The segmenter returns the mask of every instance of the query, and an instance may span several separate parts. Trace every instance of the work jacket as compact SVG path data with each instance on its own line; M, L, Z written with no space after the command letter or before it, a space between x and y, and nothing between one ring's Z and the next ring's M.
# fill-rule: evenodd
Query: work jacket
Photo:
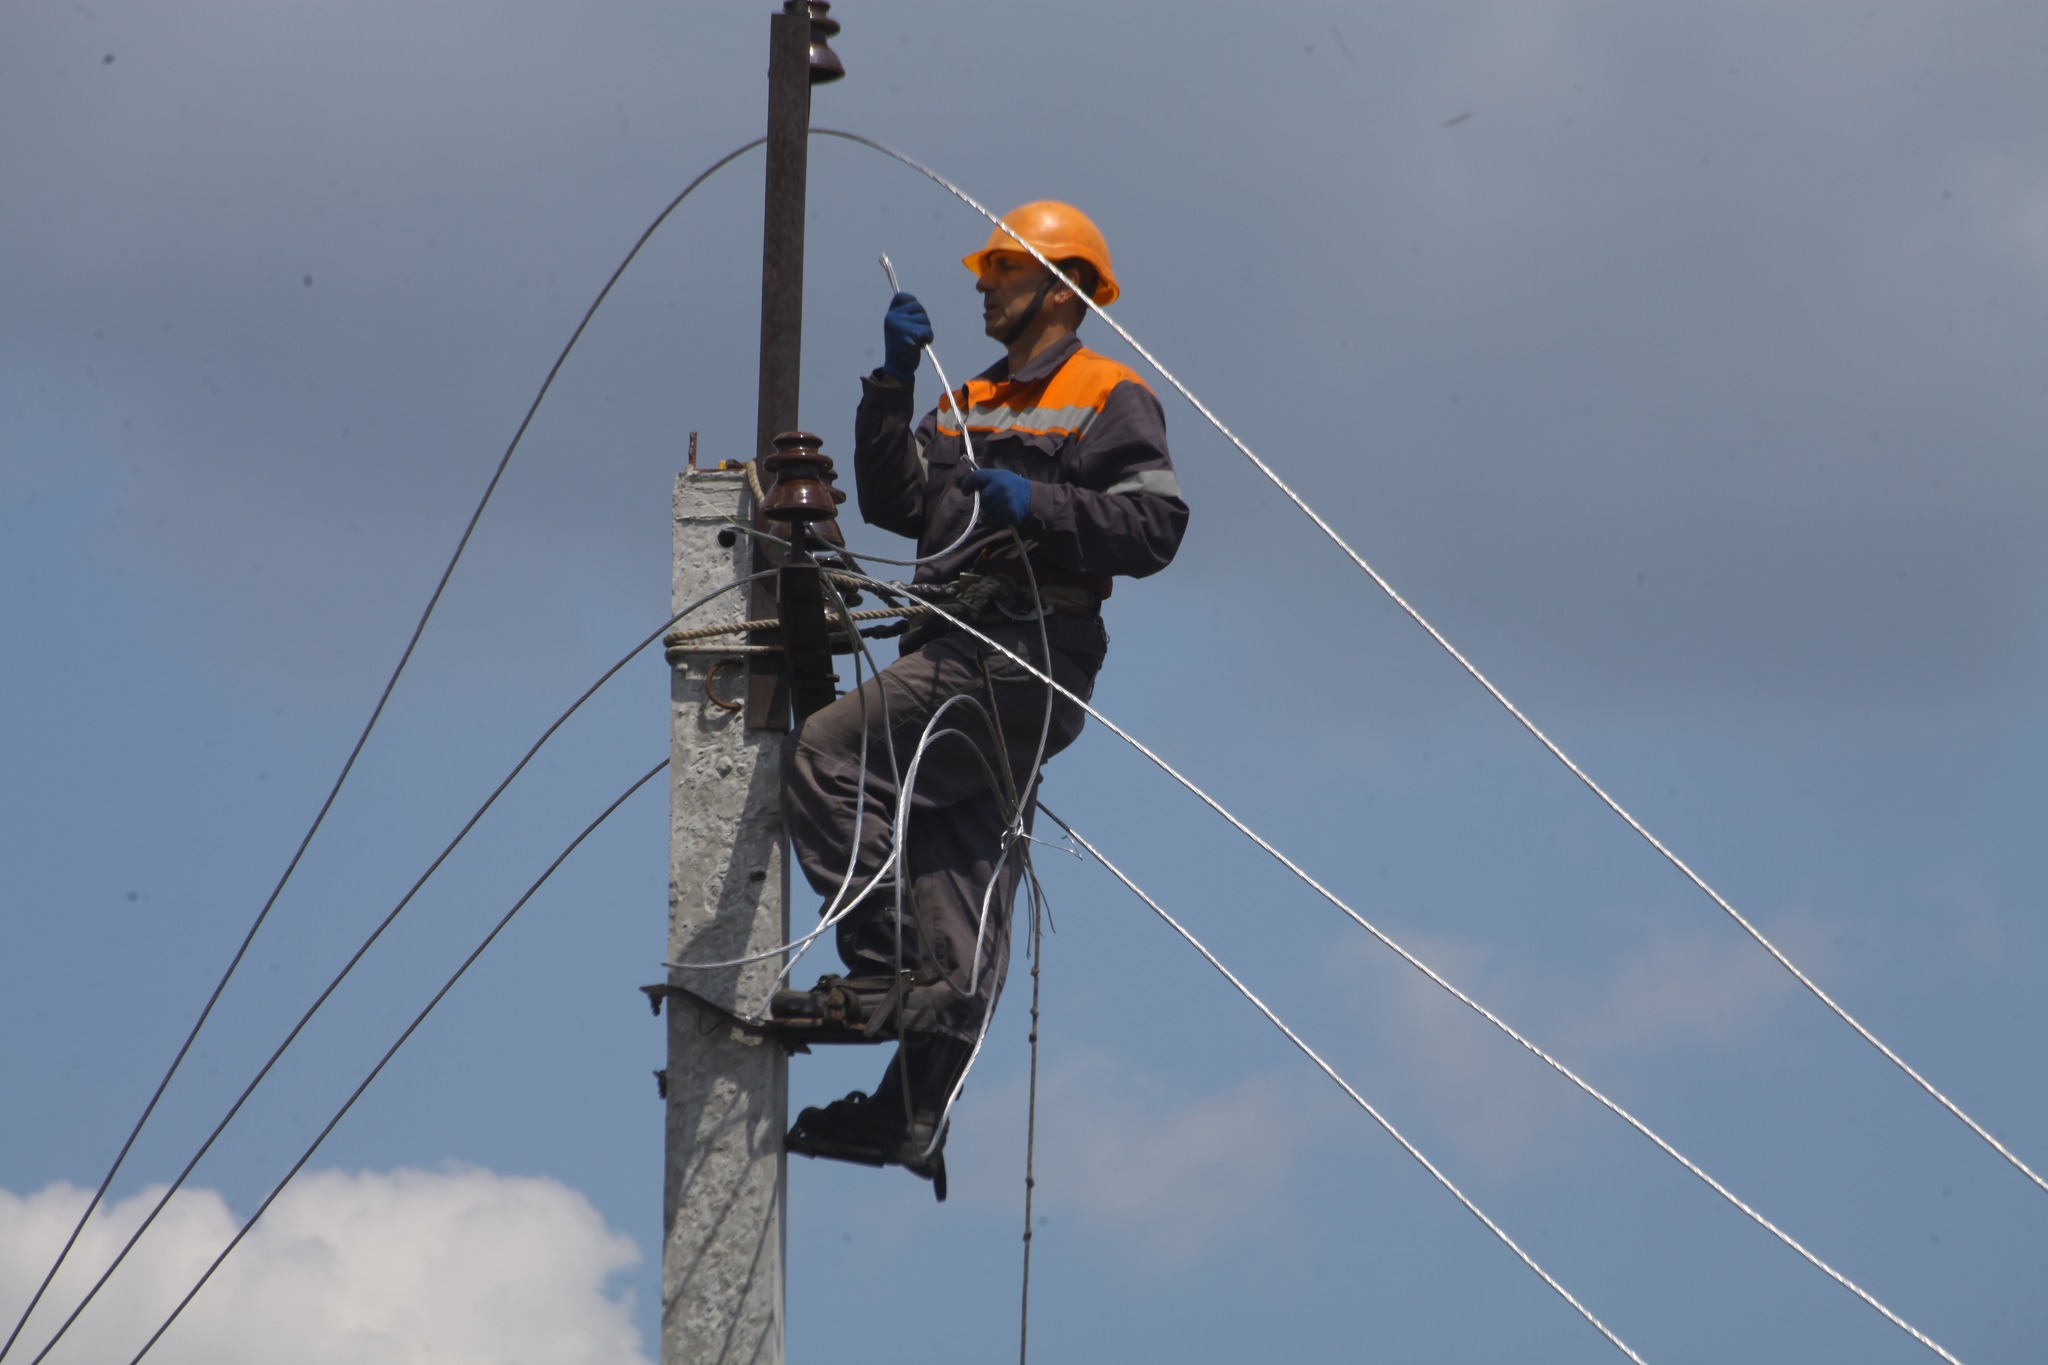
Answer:
M1068 338L1010 375L1006 357L954 392L978 465L1018 473L1033 482L1031 512L1017 527L1040 581L1107 597L1112 576L1144 577L1166 567L1178 549L1188 517L1166 447L1163 415L1157 398L1135 373ZM961 437L952 402L944 399L913 428L913 386L879 384L869 377L857 415L854 459L860 511L865 521L916 540L920 559L950 546L968 526L973 495L960 489ZM1009 529L977 529L960 547L916 570L917 583L946 583L963 573L1020 567ZM1050 614L1046 626L1053 646L1099 661L1108 645L1098 610L1064 610ZM947 627L928 620L905 634L906 651Z

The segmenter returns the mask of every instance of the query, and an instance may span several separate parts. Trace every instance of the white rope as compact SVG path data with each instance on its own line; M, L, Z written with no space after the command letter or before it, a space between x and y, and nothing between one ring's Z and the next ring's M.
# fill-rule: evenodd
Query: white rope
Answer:
M914 567L939 560L953 553L972 536L979 523L981 508L979 492L971 494L970 515L966 526L951 544L928 556L906 559L894 559L872 554L854 556L898 567ZM969 469L979 468L966 427L966 423L935 350L928 343L918 349L929 358L945 390L945 396L961 427L963 451L962 462ZM901 292L894 269L884 253L880 260L888 276L893 291Z
M858 830L867 794L864 782L857 799L847 868L817 927L794 940L735 959L697 962L666 961L669 970L704 970L745 965L789 953L767 990L759 1007L742 1018L757 1023L765 1019L774 994L816 940L853 912L892 873L898 900L899 937L911 798L924 755L935 740L952 734L972 744L964 731L937 728L944 713L958 703L978 713L989 730L991 744L1000 752L1004 747L996 721L972 696L962 693L946 699L927 721L906 772L899 772L888 713L887 684L864 639L857 636L856 692L862 696L863 729L859 768L866 771L870 727L866 721L866 700L858 679L859 661L865 658L882 694L883 732L892 773L898 777L899 796L888 858L859 892L841 904L851 887L858 856ZM1043 762L1056 692L1048 687L1047 709L1029 777L1010 820L1004 848L982 897L965 998L980 994L983 946L995 891L1014 847L1032 841L1024 832L1025 814ZM992 1003L983 1016L967 1062L949 1093L924 1155L928 1159L943 1139L952 1113L986 1039L994 1011ZM1051 657L1036 580L1026 559L1026 568L1038 617L1042 649ZM828 574L821 579L842 616L852 615L837 585ZM971 751L989 775L992 790L998 787L995 774L977 750ZM749 530L767 540L776 538ZM1021 856L1029 861L1028 845ZM875 580L860 579L872 587Z
M1632 1114L1387 935L1170 764L1083 699L1061 688L1062 693L1084 708L1090 716L1145 757L1392 952L1637 1131L1746 1216L1891 1322L1951 1365L1961 1365L1955 1357L1751 1207ZM999 650L1010 651L957 619L955 623ZM1030 663L1011 653L1011 659L1030 669Z
M741 958L718 962L666 962L669 970L700 970L741 965L787 953L791 954L771 981L759 1007L745 1018L757 1023L766 1017L773 995L820 936L846 918L893 870L898 940L900 944L903 894L907 879L903 864L911 796L924 753L934 740L946 734L966 736L955 730L935 730L939 719L953 704L966 701L986 722L994 749L1007 753L999 728L984 708L963 694L948 698L929 719L913 753L907 776L899 770L883 677L864 638L854 633L853 638L883 692L884 734L892 775L897 777L898 807L892 826L892 846L884 865L860 892L842 906L857 861L859 824L867 787L863 781L854 819L855 829L847 870L818 927L794 940ZM1043 766L1058 688L1048 675L1029 670L1050 683L1038 743L1027 777L1011 812L1003 848L981 900L966 999L979 995L982 951L995 891L1015 850L1028 865L1030 837L1023 828ZM967 1061L950 1091L923 1155L928 1159L943 1141L952 1113L986 1041L994 1010L993 1002L984 1012ZM1043 653L1049 666L1051 655L1040 588L1026 547L1014 528L1010 531L1025 571ZM922 348L936 369L961 432L964 464L977 469L965 416L934 349ZM981 512L978 492L973 495L968 526L946 549L920 559L894 560L879 556L860 556L893 565L918 565L949 555L972 534ZM821 578L842 616L853 616L830 572ZM786 545L780 538L718 513L743 534ZM863 729L860 769L866 771L868 735L863 694ZM888 586L858 573L846 577L886 592ZM885 255L882 259L893 287L898 283ZM991 790L1000 787L990 770Z
M1630 1360L1643 1365L1642 1358L1539 1264L1367 1100L1262 1001L1204 945L1087 840L1041 803L1039 808L1184 939L1300 1051L1314 1063L1470 1213L1537 1276Z
M1452 658L1581 783L1750 936L1819 1001L1956 1118L2041 1189L2048 1192L2048 1182L1841 1006L1711 885L1667 847L1559 747L1235 433L1118 322L1028 242L1023 248L1050 270L1124 340L1335 544L1380 590ZM999 217L949 180L905 154L859 134L815 127L813 133L841 138L871 148L925 175L997 226L1003 226Z
M819 926L794 940L761 951L728 960L697 962L665 961L664 966L671 971L729 969L792 953L767 988L762 1004L752 1017L757 1019L767 1011L768 1003L780 984L816 939L850 913L879 883L880 873L846 904L841 905L851 887L857 862L858 840L850 847L848 865L831 900L822 912ZM865 772L869 732L865 712L865 693L861 690L859 672L863 658L879 677L865 639L852 629L848 632L860 647L854 659L856 693L862 696L863 718L860 764ZM680 484L697 502L701 510L751 534L786 543L745 526L710 500L690 479ZM853 615L835 583L821 575L821 584L831 593L840 615L850 620ZM865 783L857 794L854 818L856 830L862 818L867 795ZM773 570L749 576L748 581L767 577Z
M911 760L903 791L899 798L895 835L897 860L901 861L909 839L908 820L916 775L928 747L937 739L951 734L972 745L965 732L953 729L937 730L933 728L945 711L957 703L980 713L989 726L992 742L1000 753L1004 746L994 718L973 698L963 692L947 699L934 713ZM994 1001L985 1008L966 1062L949 1092L921 1157L928 1160L943 1142L953 1110L985 1042L994 1015ZM982 974L982 949L995 887L1003 874L1010 849L1007 845L993 872L978 915L976 939L969 966L967 990L962 995L970 999L979 994ZM1021 808L1011 823L1020 829L1024 817ZM989 769L992 789L996 787L993 769L983 760L983 767Z

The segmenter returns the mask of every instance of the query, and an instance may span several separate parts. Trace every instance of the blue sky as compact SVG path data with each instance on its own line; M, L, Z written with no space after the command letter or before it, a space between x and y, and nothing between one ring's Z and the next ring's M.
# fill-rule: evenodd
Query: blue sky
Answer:
M813 118L900 146L997 206L1060 196L1093 214L1116 253L1121 319L1605 786L1875 1031L2037 1169L2048 1163L2048 939L2043 938L2048 380L2048 18L2031 5L910 5L848 0L841 84L818 91ZM663 202L762 125L768 5L87 5L30 0L0 13L0 698L0 1076L0 1311L11 1322L313 815L521 412L590 298ZM1175 567L1116 593L1098 702L1392 935L1612 1095L1763 1212L1968 1362L2029 1361L2047 1332L2048 1199L1849 1033L1558 767L1176 397L1165 408L1194 523ZM1046 955L1032 1339L1039 1358L1590 1360L1614 1354L1101 870L1043 852L1057 926ZM560 1327L547 1360L650 1357L658 1293L661 1032L634 987L657 978L664 940L665 810L645 792L577 853L340 1126L299 1188L151 1360L505 1359L538 1347L507 1299ZM309 999L558 710L667 613L669 488L692 429L710 458L745 455L753 418L761 161L750 155L706 183L627 273L543 407L363 761L124 1175L92 1251L174 1171ZM1202 937L1580 1298L1650 1361L1930 1358L1600 1110L1438 993L1098 728L1051 767L1046 799ZM666 749L666 666L648 655L567 726L318 1019L204 1165L147 1263L115 1280L52 1365L131 1354L234 1215L247 1213L441 979L580 826ZM957 1121L947 1205L899 1173L792 1163L791 1358L897 1359L905 1330L973 1360L1015 1349L1025 1059L1020 975ZM859 373L878 361L882 250L932 310L949 373L991 359L959 260L986 228L924 180L860 147L823 139L812 146L803 421L847 454ZM799 1058L799 1104L868 1084L876 1058Z

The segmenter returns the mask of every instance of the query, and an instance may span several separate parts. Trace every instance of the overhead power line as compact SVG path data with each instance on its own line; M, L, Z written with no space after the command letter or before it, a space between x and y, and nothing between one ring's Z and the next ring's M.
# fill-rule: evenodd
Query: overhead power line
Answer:
M513 456L552 385L600 306L651 237L691 193L723 167L767 140L760 138L745 143L711 164L668 203L642 233L597 294L546 375L493 472L370 715L303 838L251 924L73 1229L0 1349L3 1362L114 1181L253 942L325 820L382 715Z
M1631 1115L1538 1050L1538 1054L1563 1073L1647 1138L1728 1201L1813 1265L1856 1296L1922 1345L1951 1365L1962 1365L1957 1357L1910 1324L1830 1265L1816 1256L1727 1189L1711 1176ZM1114 876L1141 899L1171 927L1178 933L1235 986L1299 1047L1313 1060L1342 1085L1342 1081L1253 995L1219 960L1151 897L1134 883L1085 838L1076 832L1041 802L1039 808ZM1510 1030L1511 1036L1533 1051L1537 1051L1532 1045ZM1486 1013L1483 1008L1473 1004L1474 1008Z
M1144 359L1281 492L1393 602L1602 803L1720 909L1829 1010L2041 1190L2048 1191L2047 1181L1837 1002L1721 894L1652 833L1568 755L1266 463L1123 326L1029 242L1019 244L1048 269ZM815 127L813 133L850 141L877 151L925 175L999 228L1000 218L954 183L908 155L860 134Z
M664 758L631 784L571 841L499 920L396 1039L256 1209L130 1361L130 1365L139 1364L308 1161L399 1050L525 904L533 897L582 842L643 786L668 767L668 758Z
M1094 846L1041 802L1038 808L1147 905L1206 960L1276 1028L1393 1139L1497 1239L1616 1348L1638 1365L1645 1365L1640 1356L1549 1273L1386 1118L1193 935Z
M719 597L767 575L744 576L689 603L617 660L544 730L383 919L373 929L304 1012L250 1080L171 1183L163 1189L144 1218L30 1365L42 1361L106 1284L293 1043L434 874L456 850L553 735L616 674L675 623Z
M553 382L611 289L668 216L711 175L763 141L759 138L730 152L698 176L650 224L599 292L543 381L471 516L363 730L287 867L264 903L92 1199L0 1350L0 1360L12 1348L99 1205L327 816L386 707L514 454ZM2048 1183L1846 1011L1726 900L1589 776L1209 409L1108 313L1084 295L1084 301L1297 507L1387 596L1609 809L1738 924L1815 997L2022 1173L2045 1190ZM1063 694L1144 755L1403 959L1609 1109L1754 1221L1945 1361L1958 1365L1956 1358L1799 1244L1630 1114L1397 944L1135 738L1030 663L962 621L956 623L1048 683L1048 724L1053 696ZM129 1253L307 1023L550 737L608 680L672 625L713 597L763 576L756 573L691 603L619 660L546 730L307 1010L76 1308L31 1363L42 1362ZM1047 809L1045 813L1183 938L1527 1266L1620 1351L1641 1365L1641 1357L1559 1284L1187 930L1077 832ZM131 1361L142 1360L307 1162L404 1043L506 925L592 831L666 766L666 759L636 781L570 843L501 919L402 1033ZM956 185L904 154L853 132L813 129L878 151L926 175L989 220L1001 221ZM1037 774L1035 762L1014 823L1020 825ZM1026 243L1023 247L1064 281L1059 268ZM1028 1305L1028 1188L1025 1279ZM937 736L928 731L918 753Z
M1961 1365L1954 1356L1767 1219L1640 1120L1378 928L1183 774L1086 700L1061 687L1060 691L1108 730L1136 750L1318 894L1424 976L1621 1119L1737 1209L1916 1341L1953 1365ZM1051 685L1058 687L1045 673L966 622L958 625Z

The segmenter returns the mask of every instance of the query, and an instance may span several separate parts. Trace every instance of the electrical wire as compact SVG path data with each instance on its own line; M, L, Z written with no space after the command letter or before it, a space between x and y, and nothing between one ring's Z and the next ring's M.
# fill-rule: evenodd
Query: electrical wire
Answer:
M756 1021L766 1015L769 1000L811 945L828 929L836 926L894 871L898 898L897 915L900 941L904 827L899 819L893 832L889 856L864 888L851 901L841 904L850 886L858 859L858 835L866 800L865 782L857 793L848 866L835 893L821 913L819 926L788 942L736 958L695 962L668 960L663 965L671 971L727 969L791 953L768 987L762 1005L748 1017ZM1010 790L1004 847L982 899L969 984L964 994L970 998L979 991L981 948L995 891L1014 847L1030 838L1024 828L1030 794L1035 788L1048 745L1056 694L1049 688L1038 742L1022 794ZM866 659L882 696L885 736L893 785L899 793L898 817L907 813L918 759L935 736L936 713L928 723L912 760L912 777L905 783L894 748L893 726L888 723L886 672L876 664L864 638L855 631L856 659L855 694L861 698L863 728L858 770L866 772L870 728L866 696L858 681L859 658ZM1051 651L1045 624L1045 609L1027 548L1015 528L1011 528L1012 541L1024 566L1035 620L1038 624L1042 652L1050 665ZM976 468L965 418L935 350L924 347L945 387L945 395L961 431L964 463ZM887 564L924 564L948 555L971 534L979 516L980 498L975 494L967 528L949 547L932 555L907 561L865 556ZM790 549L798 548L793 541L742 523L740 519L718 512L737 532ZM949 1114L986 1035L991 1010L987 1011L967 1066L950 1096L944 1111ZM828 573L820 577L843 619L853 618L849 606ZM988 713L982 713L995 751L1006 752L999 727ZM885 254L881 259L893 289L898 286L894 271ZM1006 769L1001 776L1003 788L1014 788L1014 778ZM997 774L984 762L992 790L997 786ZM858 563L859 557L842 550L849 562ZM939 710L951 705L957 698L949 699ZM873 579L862 580L879 588Z
M914 567L938 561L956 552L974 533L980 523L981 509L980 493L971 493L970 515L966 526L950 544L932 554L908 559L898 559L872 554L855 555L852 551L846 552L850 560L867 559L897 567ZM934 350L928 345L922 350L931 360L945 390L944 397L953 410L962 434L962 463L971 470L978 467L961 409Z
M1021 847L1022 877L1029 877L1036 896L1036 877L1030 863L1030 851L1026 827L1044 762L1057 695L1051 676L1052 657L1044 605L1035 572L1020 534L1012 527L1013 542L1026 571L1045 662L1046 706L1037 749L1022 790L1012 794L1014 809L1006 835L1005 847L984 894L971 970L978 984L982 938L988 919L990 898L1003 872L1003 861ZM980 1055L992 1024L994 1001L985 1012L967 1061L949 1094L925 1154L928 1159L945 1134L953 1110ZM1034 958L1034 1022L1036 1017L1038 977ZM964 440L967 423L959 419ZM1008 753L998 739L998 752ZM1005 778L1009 776L1005 757Z
M967 743L972 757L981 766L992 790L1000 787L1002 779L966 732L953 727L936 728L944 713L957 704L972 708L988 730L991 744L1000 747L1000 734L989 712L972 696L963 692L947 699L928 721L913 754L907 777L898 773L892 729L887 722L886 678L876 669L877 689L883 692L884 738L888 746L893 785L904 794L892 819L889 851L880 868L851 900L844 900L858 866L858 838L850 839L848 865L835 892L824 907L818 927L790 941L735 958L703 961L668 960L663 965L671 970L696 971L733 968L788 954L792 955L768 987L769 997L815 940L850 914L879 886L903 880L903 854L908 845L907 814L924 754L939 739L957 738ZM970 982L961 993L970 998L979 991L981 941L992 897L984 895ZM867 699L856 672L855 694L862 706L862 742L857 767L866 771L870 730ZM857 792L853 828L858 831L868 797L864 783ZM767 1000L760 1007L743 1017L757 1023L766 1014ZM858 654L873 659L863 641ZM837 588L826 583L837 598Z
M972 502L968 524L952 543L930 555L913 558L892 558L868 552L838 551L854 562L865 560L897 567L915 567L934 562L956 552L973 534L979 524L980 514L980 494L976 492L971 494ZM758 533L765 539L778 540L768 533Z
M1544 732L1286 482L1147 349L1135 337L1027 241L1019 244L1063 283L1142 357L1384 593L1592 794L1757 943L1804 988L1934 1100L2043 1191L2048 1191L2047 1181L1844 1008L1711 885L1642 824ZM1002 220L951 181L907 155L870 138L842 130L812 128L814 134L843 139L875 150L925 175L999 228Z
M1044 894L1034 871L1029 871L1029 887L1031 910L1030 937L1032 993L1030 1011L1026 1146L1024 1180L1024 1219L1020 1297L1019 1365L1026 1365L1028 1358L1029 1300L1033 1209L1035 1190L1035 1140L1039 1050L1042 959L1044 938Z
M666 962L671 971L736 966L789 952L790 956L771 981L753 1019L765 1017L776 990L815 940L851 913L877 887L886 883L894 889L894 965L897 978L903 977L904 899L908 878L904 863L918 770L928 749L940 739L959 738L982 768L989 787L1007 807L1004 846L982 900L968 982L960 995L970 999L981 990L981 949L993 903L993 892L1017 843L1025 822L1006 756L1000 774L963 730L938 727L946 712L959 705L974 711L984 723L992 751L1007 755L1007 746L994 714L964 692L945 699L926 721L907 773L900 767L889 713L887 672L875 665L865 638L853 633L857 656L870 662L883 710L883 734L892 781L897 796L888 854L858 895L841 905L857 868L861 825L867 796L864 780L857 793L847 868L816 929L786 944L725 962ZM993 1012L993 1002L983 1015L970 1055L949 1096L922 1156L929 1158L940 1146L953 1105L982 1047ZM1049 739L1054 694L1048 691L1047 707L1026 785L1033 786ZM856 691L861 703L862 735L858 769L867 772L871 725L866 692L856 675ZM1035 575L1027 566L1042 645L1049 662L1050 652ZM820 576L842 618L850 619L850 609L831 573ZM791 543L725 518L744 533L787 545ZM899 1047L907 1044L908 1016L900 1011L896 1022ZM909 1091L903 1091L907 1123L911 1122ZM1022 553L1023 546L1013 529L1012 535ZM1028 871L1028 841L1023 854Z
M377 701L307 831L250 926L59 1253L0 1348L0 1362L4 1360L72 1250L94 1211L98 1208L246 954L329 813L382 714L512 458L555 379L600 306L652 235L693 191L724 166L766 141L766 137L747 142L711 164L668 203L634 244L596 296L548 372L495 469Z
M967 999L979 993L981 985L982 946L991 914L994 892L1005 874L1007 859L1017 850L1021 865L1019 880L1029 878L1035 897L1038 885L1030 864L1029 836L1026 829L1030 798L1042 772L1057 694L1049 687L1038 743L1021 793L1017 790L1009 767L1008 748L993 709L997 704L990 679L990 710L982 713L988 728L991 750L1002 756L999 785L997 773L969 740L970 751L989 777L991 790L1008 803L1004 846L985 888L978 918L975 944L970 960ZM908 814L915 787L915 775L925 749L943 734L953 734L969 738L957 730L935 731L939 714L956 702L971 701L961 693L943 703L926 724L908 774L895 782L898 793L897 829L890 861L896 867L897 917L895 940L898 953L897 972L901 975L902 895L907 878L902 863L908 841ZM938 1150L948 1129L952 1113L986 1041L997 1002L992 998L984 1009L971 1050L946 1099L921 1157L928 1160ZM1049 679L1051 652L1042 596L1022 538L1012 527L1012 538L1025 569ZM897 761L893 743L893 730L885 726L893 775ZM965 421L955 401L955 413L962 430L963 446L967 442ZM836 586L827 581L843 614L847 607ZM1037 1014L1037 970L1034 959L1034 1021ZM902 1043L904 1021L899 1017L899 1047ZM796 964L794 959L782 969L785 976Z
M1378 928L1157 754L1087 702L1062 688L1063 692L1103 726L1139 752L1398 957L1619 1118L1751 1220L1901 1330L1952 1365L1960 1365L1953 1355L1808 1249L1736 1195L1636 1117ZM984 636L984 641L997 650L1005 647ZM1011 658L1029 669L1030 665L1012 653ZM962 628L978 634L971 625L960 623Z
M131 1360L129 1365L138 1365L260 1219L292 1179L298 1174L393 1057L515 916L583 842L636 792L667 768L669 760L664 758L631 784L571 841L499 920L395 1040L276 1185Z
M980 520L981 503L979 492L971 494L970 515L966 526L951 544L930 555L908 559L893 559L877 555L859 556L896 567L913 567L939 560L953 553L972 536ZM961 427L963 450L962 463L969 469L978 468L966 427L965 421L935 350L928 343L918 349L930 358ZM893 292L901 292L894 268L885 252L880 258L880 263L887 276Z
M871 730L866 692L859 679L859 661L866 658L882 696L884 737L894 786L905 795L892 819L888 856L857 894L846 900L858 866L858 837L849 840L848 866L822 912L819 926L790 941L735 958L701 961L668 960L663 965L674 972L728 969L786 955L790 957L771 982L761 1006L741 1016L757 1023L766 1014L768 999L816 939L856 909L878 886L902 881L902 854L907 845L906 826L909 796L914 795L916 775L926 749L940 738L955 737L968 741L973 758L980 763L992 789L998 786L999 776L963 730L935 728L944 712L959 703L973 708L988 728L992 745L1001 740L988 712L964 692L947 699L928 722L913 753L908 777L899 772L892 727L888 722L887 681L883 670L873 667L872 652L858 635L854 694L861 701L862 738L857 767L866 772ZM857 791L852 827L860 829L868 796L864 782ZM978 990L979 930L974 970L964 994L971 997ZM828 576L822 580L844 616L847 604ZM987 915L989 898L983 897L983 916Z
M983 769L991 789L1006 806L1004 845L983 895L964 997L971 998L980 992L982 947L992 910L994 893L1005 873L1008 859L1016 851L1028 872L1029 845L1025 831L1029 794L1035 790L1045 757L1057 694L1050 686L1036 749L1021 792L1008 768L1007 748L994 707L984 708L965 693L945 699L927 721L906 773L896 779L897 800L891 850L877 881L892 868L896 902L895 942L898 954L896 973L902 974L903 902L908 879L903 862L909 842L909 821L917 774L927 749L940 738L957 737L968 745L969 751ZM928 1159L941 1145L954 1108L986 1040L994 1012L993 1000L982 1016L966 1062L952 1086L923 1154ZM964 705L979 716L987 730L992 751L1003 756L1000 769L989 763L966 733L953 728L937 729L940 718L955 705ZM1048 672L1036 675L1050 680L1051 650L1045 620L1045 608L1027 551L1014 527L1011 534L1025 569ZM896 763L892 728L885 724L884 733L891 737L889 753L893 774ZM826 926L822 925L803 940L805 949ZM787 974L796 965L793 958L778 977ZM903 1023L899 1017L899 1042Z
M996 888L1005 874L1008 859L1023 840L1021 856L1028 867L1028 835L1025 829L1032 794L1043 766L1056 697L1049 687L1038 745L1021 794L1014 790L1014 779L1008 768L1007 749L993 715L986 717L994 751L1005 755L1002 775L1004 788L1008 790L1010 810L1003 847L984 893L978 918L976 940L969 970L969 999L979 991L982 945ZM984 1013L967 1061L948 1096L923 1155L928 1159L942 1142L954 1106L983 1047L994 1012L993 1000ZM919 349L931 361L960 432L963 464L970 469L978 469L966 416L935 349L928 344ZM1037 622L1049 676L1051 653L1045 622L1045 608L1029 553L1018 531L1012 526L1011 538L1026 572L1034 616ZM971 536L980 517L981 503L978 491L972 495L968 525L949 546L931 555L907 561L868 556L880 562L902 565L926 564L949 556ZM897 971L901 974L902 906L905 880L901 873L901 862L907 831L901 817L891 862L899 868L896 880L896 919ZM899 817L907 816L911 792L903 783L897 782ZM927 726L912 765L912 784L918 758L934 736L931 726L937 719L936 713ZM893 291L900 292L900 285L886 252L879 258ZM785 976L795 965L794 958L782 969ZM892 738L890 756L893 770L895 759ZM849 553L849 561L859 561ZM863 754L866 742L864 729Z
M554 734L607 682L674 624L718 597L766 575L760 573L736 580L692 601L638 643L607 670L547 727L438 855L329 982L263 1064L176 1177L163 1192L111 1262L29 1365L38 1365L75 1322L137 1244L287 1050L363 958Z
M858 865L858 838L850 840L848 864L832 897L821 911L821 922L816 928L794 940L736 958L703 962L668 961L663 964L671 971L727 969L786 955L791 955L770 983L759 1008L746 1017L756 1021L764 1016L775 991L814 941L846 916L880 884L885 865L851 901L845 901ZM886 685L864 637L856 631L848 631L855 644L855 693L861 700L862 736L859 754L860 771L866 772L870 731L866 694L860 679L860 667L864 660L883 694L884 728L893 777L896 771L892 732L887 725ZM748 536L771 541L791 550L797 548L794 543L740 522L714 506L687 480L684 485L706 510ZM828 573L819 575L821 584L830 594L841 618L849 622L854 618L849 604ZM868 796L864 782L856 794L854 829L859 830Z
M888 856L864 889L850 902L839 906L857 865L858 833L866 794L864 781L858 795L848 868L818 927L787 943L740 958L711 962L666 961L668 970L701 970L736 966L789 952L793 953L771 982L754 1019L763 1017L778 986L818 937L849 915L870 892L887 880L895 894L896 971L900 978L907 876L904 863L916 776L926 750L940 738L958 737L982 766L990 787L1006 807L1003 847L982 897L967 984L960 994L970 999L981 990L982 950L997 890L1014 855L1023 863L1017 879L1030 875L1027 818L1045 759L1058 692L1049 685L1037 743L1021 789L1009 769L1008 750L995 712L962 693L944 700L927 721L906 773L900 768L887 711L886 669L873 669L884 708L884 734L897 801ZM953 1111L985 1043L995 1010L993 1002L984 1010L966 1062L950 1090L923 1155L928 1158L940 1147ZM1010 535L1023 565L1042 653L1049 671L1033 675L1050 680L1051 647L1046 622L1046 609L1026 545L1014 527ZM992 752L1004 755L999 773L962 730L937 728L942 715L956 705L966 705L979 716L987 730ZM856 688L863 708L860 772L867 770L868 721L864 689ZM727 518L742 533L786 545L790 542ZM848 607L829 574L822 578L843 616ZM949 386L947 391L966 446L966 421ZM884 592L885 585L863 575L849 576ZM873 662L864 639L856 634L857 648ZM899 1017L899 1043L905 1022Z
M1407 1138L1194 936L1148 894L1042 802L1039 808L1150 908L1205 959L1279 1031L1342 1090L1496 1238L1615 1347L1638 1365L1644 1365L1642 1358L1525 1251Z

